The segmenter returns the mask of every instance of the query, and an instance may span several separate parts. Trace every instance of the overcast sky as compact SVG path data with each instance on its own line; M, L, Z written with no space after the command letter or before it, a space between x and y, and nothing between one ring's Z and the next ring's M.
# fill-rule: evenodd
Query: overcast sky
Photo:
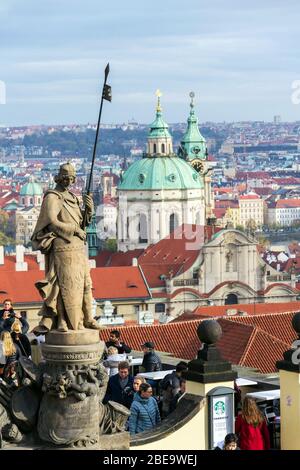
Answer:
M292 82L300 79L299 32L300 0L208 0L126 0L0 0L0 80L6 84L6 104L0 104L0 124L10 125L76 123L96 122L105 65L109 61L111 70L109 81L112 87L113 101L104 105L103 122L125 122L133 117L140 122L148 123L153 119L156 89L161 88L164 117L170 122L185 121L188 111L189 93L192 89L196 95L197 113L200 121L273 120L274 114L280 114L283 120L300 120L300 105L291 104Z

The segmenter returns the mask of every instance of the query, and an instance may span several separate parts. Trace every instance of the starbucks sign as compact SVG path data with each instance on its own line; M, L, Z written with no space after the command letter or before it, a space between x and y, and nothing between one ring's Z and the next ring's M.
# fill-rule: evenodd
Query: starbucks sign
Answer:
M209 403L209 424L210 444L210 448L214 448L225 439L226 434L234 432L234 390L228 387L219 387L212 390L208 393Z

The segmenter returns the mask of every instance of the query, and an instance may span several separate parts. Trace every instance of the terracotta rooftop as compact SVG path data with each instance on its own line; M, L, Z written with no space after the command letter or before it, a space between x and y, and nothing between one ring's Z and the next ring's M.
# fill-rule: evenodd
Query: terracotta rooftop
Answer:
M195 315L199 315L209 317L214 317L227 316L227 311L231 310L235 310L247 313L247 315L264 315L269 314L271 315L281 313L294 313L300 311L300 302L282 302L280 303L262 303L240 304L233 305L211 306L200 306L195 309L193 313ZM234 317L240 317L240 315L235 315Z
M123 299L144 299L152 297L145 281L140 268L132 266L123 266L121 267L97 268L91 270L91 276L93 284L93 298L104 300ZM42 300L34 284L39 280L44 279L44 272L37 269L30 269L26 271L15 272L14 266L10 269L6 269L0 268L0 304L7 297L11 297L14 303L26 303L41 302Z
M233 318L223 318L218 320L223 330L223 335L217 344L224 359L228 360L237 365L254 368L263 373L276 372L275 362L283 357L283 352L289 348L296 335L291 326L292 313L282 313L269 315ZM118 328L121 332L121 337L124 342L132 347L132 349L141 351L141 344L146 341L154 341L156 350L169 353L175 357L187 360L191 360L195 358L201 345L196 333L197 328L202 319L183 322L172 322L165 325L139 326L127 326ZM100 331L100 338L104 340L108 339L110 329Z
M300 208L300 199L279 199L276 203L276 208Z

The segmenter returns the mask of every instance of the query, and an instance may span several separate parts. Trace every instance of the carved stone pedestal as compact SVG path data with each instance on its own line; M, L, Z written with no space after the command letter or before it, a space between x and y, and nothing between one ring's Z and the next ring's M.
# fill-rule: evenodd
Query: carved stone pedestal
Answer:
M63 333L56 331L49 332L46 337L46 341L42 346L42 353L46 363L42 388L44 394L41 402L38 420L38 434L42 440L59 446L68 446L89 447L99 443L99 379L100 367L98 363L104 348L104 343L99 341L99 334L97 330L85 329Z

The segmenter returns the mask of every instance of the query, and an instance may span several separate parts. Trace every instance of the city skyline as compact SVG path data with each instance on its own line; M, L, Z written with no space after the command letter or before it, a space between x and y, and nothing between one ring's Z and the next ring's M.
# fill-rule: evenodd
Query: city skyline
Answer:
M196 95L196 107L200 122L221 122L265 120L271 122L274 115L281 115L283 121L298 121L300 106L292 103L293 83L300 78L295 49L299 35L297 21L299 7L294 0L286 2L283 11L282 2L266 0L262 6L256 0L246 7L233 0L226 3L216 0L204 6L193 0L186 6L178 1L161 4L156 1L142 6L134 0L126 4L114 0L108 4L89 0L83 4L79 1L71 2L46 1L42 4L34 0L23 3L19 0L3 0L0 6L1 24L1 40L0 79L6 85L6 104L0 105L0 124L10 126L96 122L105 64L109 61L111 70L109 81L112 87L113 102L104 106L103 123L125 123L132 117L143 123L152 122L155 105L155 90L159 87L163 91L162 102L165 119L169 122L185 122L188 111L189 93L192 89Z

